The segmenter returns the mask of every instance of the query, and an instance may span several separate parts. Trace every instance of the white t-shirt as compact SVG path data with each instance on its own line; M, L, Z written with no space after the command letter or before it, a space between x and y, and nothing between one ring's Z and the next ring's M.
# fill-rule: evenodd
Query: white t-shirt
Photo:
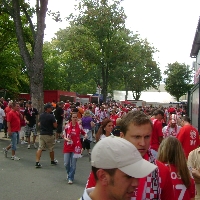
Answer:
M0 123L3 123L3 120L5 116L5 113L3 109L1 107L0 109Z
M89 194L96 188L94 187L86 189L85 188L83 195L79 200L92 200L89 196Z

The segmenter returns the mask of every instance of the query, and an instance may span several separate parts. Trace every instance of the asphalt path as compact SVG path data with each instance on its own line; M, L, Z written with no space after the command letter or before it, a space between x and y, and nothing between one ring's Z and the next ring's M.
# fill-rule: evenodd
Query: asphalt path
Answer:
M49 154L48 150L42 152L40 163L42 164L42 168L35 168L35 158L36 150L31 145L31 149L27 149L27 144L19 144L15 155L21 158L18 162L10 159L11 155L11 151L9 150L7 159L3 153L3 148L10 144L10 139L2 139L4 133L0 132L0 179L1 183L0 190L0 200L52 200L56 199L75 200L79 199L82 195L91 169L89 159L85 150L83 157L78 159L74 183L71 185L68 184L66 178L66 171L64 167L62 150L63 146L63 140L61 140L61 143L56 143L55 148L55 157L58 161L58 165L51 167Z

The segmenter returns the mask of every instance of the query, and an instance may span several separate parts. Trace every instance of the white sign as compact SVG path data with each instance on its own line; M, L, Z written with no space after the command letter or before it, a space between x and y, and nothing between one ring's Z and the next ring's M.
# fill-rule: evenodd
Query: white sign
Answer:
M103 90L99 87L97 87L96 90L96 94L101 94L101 90Z

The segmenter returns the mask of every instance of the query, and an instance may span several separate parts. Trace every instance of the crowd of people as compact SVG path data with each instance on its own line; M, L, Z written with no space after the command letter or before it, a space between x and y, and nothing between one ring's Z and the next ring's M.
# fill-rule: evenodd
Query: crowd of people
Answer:
M40 159L43 150L48 149L50 154L51 164L56 165L58 161L54 157L54 145L63 141L64 166L66 170L67 178L69 184L74 184L77 159L82 157L86 150L87 155L91 157L91 162L92 170L87 181L86 188L81 199L87 200L94 199L98 199L103 196L105 200L108 199L130 199L134 200L153 199L177 199L181 200L194 199L200 199L200 177L199 134L195 127L191 125L189 117L185 115L186 113L185 109L172 107L162 108L122 105L115 102L103 103L100 105L92 103L81 104L80 102L50 102L44 105L44 113L39 115L37 109L32 107L32 102L17 102L9 101L6 106L4 101L1 101L0 120L2 119L1 128L4 128L5 137L9 136L11 139L11 144L3 150L6 157L9 149L13 150L11 160L21 160L15 155L17 142L21 139L21 144L27 144L28 150L32 146L37 149L35 168L41 168ZM36 145L37 129L39 125L39 146ZM91 151L91 142L96 143ZM33 135L33 142L30 141L31 132ZM37 115L39 120L37 125Z

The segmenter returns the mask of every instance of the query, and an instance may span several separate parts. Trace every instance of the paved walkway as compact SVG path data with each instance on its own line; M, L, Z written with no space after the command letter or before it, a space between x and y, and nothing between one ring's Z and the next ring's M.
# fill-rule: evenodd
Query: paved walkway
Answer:
M35 166L35 159L36 149L32 148L28 150L26 144L23 145L19 144L17 150L16 155L22 159L19 161L14 161L10 159L11 155L11 151L8 152L8 156L9 157L5 158L3 153L2 148L8 146L11 140L2 138L4 134L0 131L0 178L1 182L0 191L0 199L5 200L52 200L57 199L76 200L81 197L91 169L89 159L85 151L85 156L77 160L77 166L74 183L75 184L69 185L66 180L66 173L63 162L63 152L62 154L63 141L59 144L57 143L55 147L55 157L59 162L57 166L50 166L50 160L48 151L43 151L41 159L42 168L36 169Z

